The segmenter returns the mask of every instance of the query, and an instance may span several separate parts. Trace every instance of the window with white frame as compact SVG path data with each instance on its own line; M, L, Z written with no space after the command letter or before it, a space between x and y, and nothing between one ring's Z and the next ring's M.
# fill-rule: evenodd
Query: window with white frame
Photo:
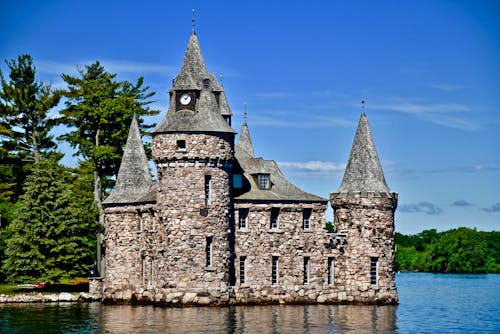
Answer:
M205 247L206 255L206 265L207 267L211 267L213 263L213 237L211 236L207 237L206 238L206 249Z
M244 284L246 280L246 275L245 271L246 267L246 261L247 257L245 256L240 256L239 270L240 284Z
M303 219L302 226L304 230L310 230L310 219L312 211L312 209L310 208L304 208L303 211Z
M327 281L328 285L334 285L334 258L332 257L328 257L327 268L328 266L328 276Z
M278 268L278 263L279 257L277 256L272 256L272 266L271 271L272 285L277 285L278 283L278 273L279 275Z
M270 189L271 185L270 178L270 174L258 174L257 177L258 181L258 185L259 189Z
M241 229L247 228L247 226L249 210L248 208L240 208L238 211L238 227Z

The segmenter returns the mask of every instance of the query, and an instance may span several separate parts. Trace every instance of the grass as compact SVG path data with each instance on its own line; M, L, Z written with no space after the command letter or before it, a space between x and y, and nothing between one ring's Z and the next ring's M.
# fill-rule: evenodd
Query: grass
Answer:
M25 285L9 284L0 284L0 294L9 295L36 293L48 294L53 293L67 292L77 294L80 292L89 292L88 280L73 280L71 281L60 282L54 283L47 283L42 286Z

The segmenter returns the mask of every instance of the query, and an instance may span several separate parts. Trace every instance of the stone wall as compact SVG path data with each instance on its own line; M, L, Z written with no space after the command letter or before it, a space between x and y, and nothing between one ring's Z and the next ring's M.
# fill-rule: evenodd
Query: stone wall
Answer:
M331 193L331 204L334 211L334 226L337 232L345 233L347 237L345 252L345 287L347 295L355 302L370 303L396 303L398 299L395 283L394 263L395 249L394 236L395 232L394 225L394 212L397 206L397 193L357 193L353 194L337 193ZM376 266L371 265L376 258ZM372 282L375 274L376 283Z

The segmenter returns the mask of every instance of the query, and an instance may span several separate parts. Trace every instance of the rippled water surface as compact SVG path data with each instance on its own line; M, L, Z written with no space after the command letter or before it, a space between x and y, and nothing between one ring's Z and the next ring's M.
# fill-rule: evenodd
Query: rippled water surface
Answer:
M163 308L148 306L103 306L98 303L84 304L67 303L51 304L0 305L0 333L268 333L489 333L500 333L500 275L448 275L413 273L405 273L397 275L397 284L400 297L400 305L394 306L307 305L303 306L267 306L204 308Z

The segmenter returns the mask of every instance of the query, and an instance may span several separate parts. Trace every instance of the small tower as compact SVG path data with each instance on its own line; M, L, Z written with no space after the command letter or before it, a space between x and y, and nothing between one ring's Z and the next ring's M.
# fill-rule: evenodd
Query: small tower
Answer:
M395 283L394 263L395 255L395 240L394 215L397 205L398 194L390 191L386 183L371 132L366 114L363 112L360 118L349 158L342 182L337 192L331 194L331 204L334 211L334 226L337 233L343 233L347 234L346 257L346 292L353 302L388 304L398 303L398 298Z
M125 299L125 297L144 288L144 275L141 264L143 260L141 250L145 243L150 243L144 237L143 233L146 228L146 222L150 222L154 219L153 206L155 201L153 181L144 148L137 120L134 118L131 124L124 152L116 180L115 187L108 198L103 202L106 220L105 230L106 260L106 269L104 285L104 300Z
M230 127L229 122L224 116L230 117L230 111L224 96L222 87L218 85L213 74L207 71L194 29L190 37L180 72L173 81L173 86L170 92L170 103L167 115L153 132L153 157L158 173L158 188L156 212L159 218L157 266L156 292L177 292L202 294L206 297L213 298L225 293L230 281L231 269L230 232L232 211L231 189L234 158L234 137L236 132ZM211 299L210 303L218 303L220 300Z

